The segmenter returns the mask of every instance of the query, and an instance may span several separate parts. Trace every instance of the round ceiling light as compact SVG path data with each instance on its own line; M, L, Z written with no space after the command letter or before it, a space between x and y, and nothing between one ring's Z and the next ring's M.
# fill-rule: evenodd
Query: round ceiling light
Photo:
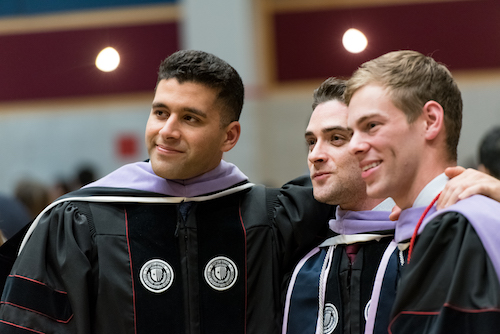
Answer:
M107 47L100 52L96 58L95 64L98 69L104 72L109 72L115 70L118 66L120 62L120 57L118 53L115 49L111 47Z
M363 33L357 29L351 28L346 31L343 36L342 42L346 50L352 53L360 53L366 49L368 43L367 39Z

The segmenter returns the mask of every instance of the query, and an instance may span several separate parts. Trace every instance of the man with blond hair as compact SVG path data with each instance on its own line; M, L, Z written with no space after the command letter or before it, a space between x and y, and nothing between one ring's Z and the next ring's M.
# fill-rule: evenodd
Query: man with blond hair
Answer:
M308 148L308 162L315 200L337 206L335 214L329 221L330 237L312 250L299 261L291 276L285 301L283 328L283 333L292 334L319 333L323 334L358 333L365 333L366 319L371 303L372 288L381 258L393 237L395 222L389 220L389 213L395 203L389 198L383 200L368 197L357 159L349 150L351 131L347 126L348 110L343 98L346 81L332 77L327 79L314 91L312 107L313 111L305 132L305 137ZM479 192L489 196L500 192L500 181L491 182L488 175L471 169L466 171L459 167L447 169L447 175L455 178L447 184L449 189L443 192L441 208L455 203L465 192ZM392 300L397 292L393 289L392 294L384 294L384 302Z
M495 213L500 211L500 204L482 195L472 196L438 212L434 204L449 180L443 172L446 168L456 166L457 152L462 116L462 101L460 91L448 69L431 58L414 51L399 51L386 54L362 65L348 82L345 99L349 107L348 123L354 132L350 144L352 153L357 156L369 197L375 198L392 197L403 211L396 225L395 239L384 254L376 279L366 332L388 333L496 333L500 324L500 251L497 246L500 241L500 220ZM397 287L395 302L385 300L384 295Z

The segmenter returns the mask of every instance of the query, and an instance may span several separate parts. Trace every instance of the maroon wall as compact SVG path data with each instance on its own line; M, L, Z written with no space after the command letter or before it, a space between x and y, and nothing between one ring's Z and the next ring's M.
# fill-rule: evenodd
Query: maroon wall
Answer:
M158 24L49 32L0 36L0 101L7 101L33 99L67 97L147 91L152 91L156 83L156 72L161 61L179 48L178 33L178 24L175 22ZM95 59L98 53L107 46L112 46L120 53L121 63L117 70L107 73L99 71L95 66Z
M282 12L274 14L275 54L276 78L278 82L287 82L300 80L323 79L329 76L349 76L361 63L393 50L412 49L432 56L437 60L444 63L452 70L467 70L500 68L500 0L474 0L402 5L335 9L295 12ZM341 41L343 33L350 28L356 28L364 32L368 39L368 48L360 54L351 54L344 49Z

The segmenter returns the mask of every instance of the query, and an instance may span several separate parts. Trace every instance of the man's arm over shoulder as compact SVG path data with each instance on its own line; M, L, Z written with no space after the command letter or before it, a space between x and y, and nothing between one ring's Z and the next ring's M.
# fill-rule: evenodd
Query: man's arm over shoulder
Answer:
M285 250L284 262L285 266L292 265L314 247L320 243L327 237L328 227L328 221L334 214L335 207L327 204L321 203L314 199L312 185L309 176L301 176L285 184L281 189L277 197L277 203L275 210L274 219L281 236Z

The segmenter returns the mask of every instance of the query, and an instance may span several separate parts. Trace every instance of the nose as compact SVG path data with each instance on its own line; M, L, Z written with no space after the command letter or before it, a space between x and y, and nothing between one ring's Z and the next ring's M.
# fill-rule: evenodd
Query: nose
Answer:
M361 134L360 133L355 131L352 136L349 143L349 152L355 156L359 157L361 155L367 152L369 148L369 144L363 139Z
M160 135L166 139L178 139L180 136L180 126L178 117L174 114L171 114L165 121L162 127L159 132Z
M317 141L308 154L308 159L311 164L315 164L323 162L325 162L328 158L325 151L323 142L321 141Z

